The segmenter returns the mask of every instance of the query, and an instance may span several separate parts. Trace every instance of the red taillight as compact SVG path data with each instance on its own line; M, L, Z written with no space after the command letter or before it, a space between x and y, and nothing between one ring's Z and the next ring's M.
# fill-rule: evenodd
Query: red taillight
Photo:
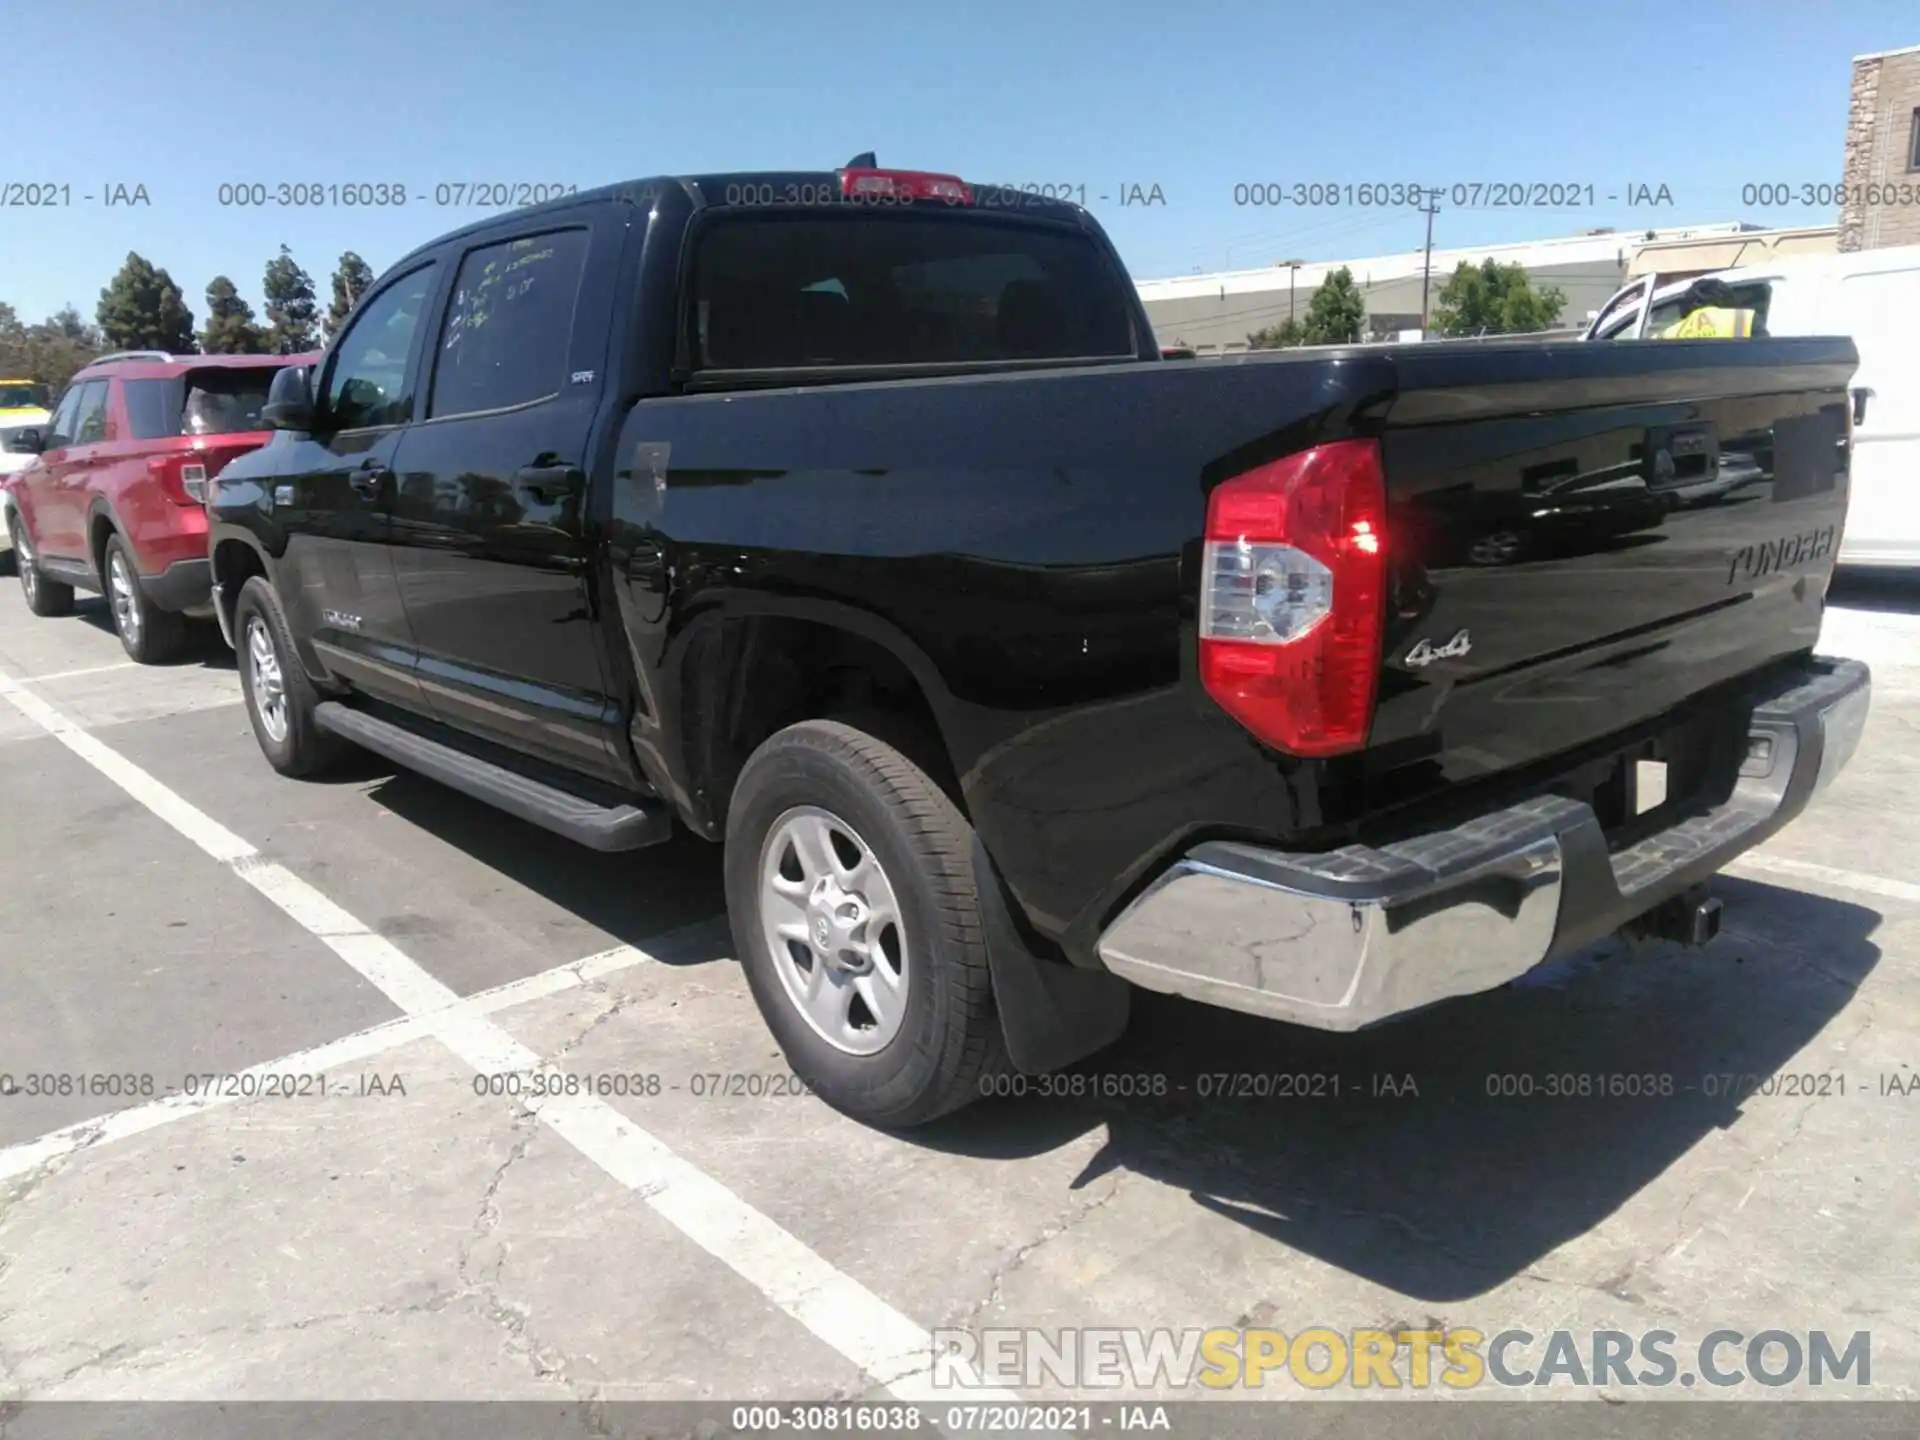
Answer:
M971 205L973 201L971 188L957 176L932 173L866 168L850 168L839 171L843 196L853 199L891 200L941 200L950 204Z
M155 479L168 499L180 506L196 506L205 504L208 475L207 457L197 452L151 456L146 462L149 475Z
M1270 463L1220 484L1209 497L1199 615L1199 665L1202 684L1212 699L1266 744L1298 755L1323 756L1358 749L1366 742L1381 659L1386 531L1384 476L1377 441L1350 440L1325 444Z

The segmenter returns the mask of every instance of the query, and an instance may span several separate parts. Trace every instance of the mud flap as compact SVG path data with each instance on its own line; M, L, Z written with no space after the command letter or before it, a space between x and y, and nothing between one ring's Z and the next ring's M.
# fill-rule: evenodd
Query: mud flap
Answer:
M991 979L1009 1058L1021 1073L1040 1074L1060 1069L1113 1043L1126 1029L1130 1011L1130 984L1106 971L1082 969L1034 954L1016 925L1001 878L977 835L973 842L973 859L982 908Z

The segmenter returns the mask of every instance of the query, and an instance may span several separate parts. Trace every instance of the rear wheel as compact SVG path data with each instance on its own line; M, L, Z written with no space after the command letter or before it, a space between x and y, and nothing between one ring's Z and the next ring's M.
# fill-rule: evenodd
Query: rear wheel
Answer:
M1004 1049L988 971L970 826L944 792L900 750L842 721L806 721L776 733L750 757L736 784L729 813L725 861L728 904L735 942L757 1004L795 1072L822 1099L852 1117L878 1126L903 1127L926 1122L977 1099L982 1082L1004 1067Z
M286 776L302 777L318 775L338 761L348 747L339 737L318 729L312 715L322 698L308 677L295 650L276 596L266 578L254 575L243 586L235 606L233 622L238 667L249 718L261 750L275 769Z
M120 535L109 536L104 554L105 585L117 635L130 658L146 664L165 663L178 657L185 650L190 634L188 618L155 605L143 591L131 550Z
M39 572L36 557L28 537L25 523L16 511L9 514L9 532L15 558L15 564L28 608L36 616L49 617L71 615L74 605L74 591L70 585L46 578Z

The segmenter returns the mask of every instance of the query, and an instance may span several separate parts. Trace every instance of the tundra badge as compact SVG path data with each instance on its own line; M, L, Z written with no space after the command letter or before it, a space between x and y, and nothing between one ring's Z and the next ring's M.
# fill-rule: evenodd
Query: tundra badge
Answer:
M1463 628L1457 632L1442 646L1435 648L1428 639L1422 638L1405 657L1405 663L1412 668L1420 668L1442 659L1464 656L1470 652L1471 644L1468 630Z

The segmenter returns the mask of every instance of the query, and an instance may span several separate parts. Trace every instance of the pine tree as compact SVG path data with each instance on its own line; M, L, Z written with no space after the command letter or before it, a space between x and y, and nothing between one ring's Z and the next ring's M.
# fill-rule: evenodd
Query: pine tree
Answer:
M157 269L139 254L130 252L122 268L101 292L96 316L103 341L111 349L153 349L179 354L194 353L195 347L192 313L185 304L181 292L165 269Z
M220 274L207 286L208 319L201 338L202 349L209 354L257 354L266 351L266 337L255 321L254 313L228 277Z
M332 298L323 325L325 339L330 342L337 333L355 304L371 285L375 277L369 264L355 252L349 251L342 254L332 278Z
M279 255L266 265L263 283L266 316L268 323L267 345L270 352L282 355L300 353L318 348L316 328L318 309L312 278L292 257L289 248L282 244Z

